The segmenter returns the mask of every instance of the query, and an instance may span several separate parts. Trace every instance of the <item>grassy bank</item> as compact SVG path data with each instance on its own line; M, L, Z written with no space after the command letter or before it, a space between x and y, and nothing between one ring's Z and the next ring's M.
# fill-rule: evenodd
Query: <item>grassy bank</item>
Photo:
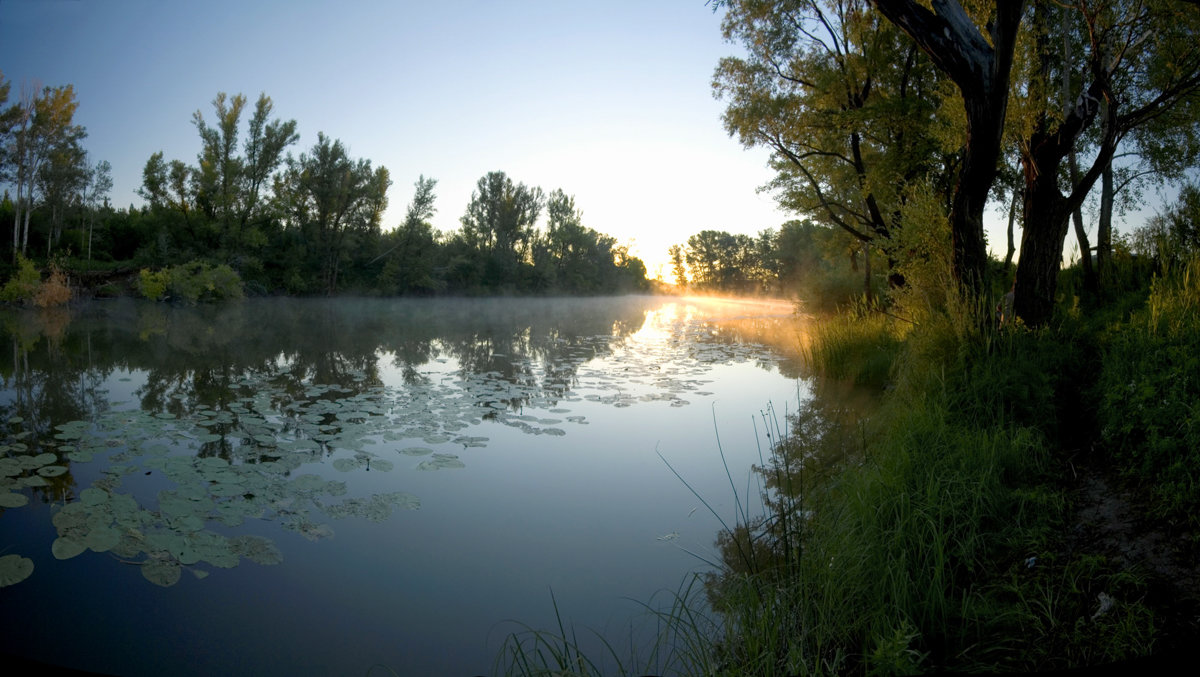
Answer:
M817 373L886 390L881 406L868 420L835 426L834 403L817 397L795 417L760 469L768 513L748 519L718 536L721 568L684 586L672 605L653 614L663 629L650 661L619 666L627 674L798 675L812 674L912 674L922 672L1024 672L1094 666L1178 648L1195 629L1193 581L1200 488L1200 347L1200 258L1094 304L1067 297L1052 325L1034 331L1018 326L997 327L990 310L907 312L908 318L856 312L821 323L808 351ZM604 674L607 670L579 659L537 662L516 651L506 669L518 674Z

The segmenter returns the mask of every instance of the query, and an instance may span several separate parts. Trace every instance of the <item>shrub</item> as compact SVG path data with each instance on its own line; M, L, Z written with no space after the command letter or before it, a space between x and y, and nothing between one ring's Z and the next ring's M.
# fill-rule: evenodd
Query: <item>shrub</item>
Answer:
M193 261L169 269L169 289L173 297L193 303L240 299L244 297L241 279L228 265L223 264L213 267L203 262Z
M40 285L40 274L32 261L17 253L17 271L9 281L0 290L0 301L11 303L18 303L32 300L37 292Z
M153 271L146 269L142 269L139 274L138 287L141 294L146 298L150 300L159 300L163 299L166 293L169 277L167 270Z
M57 264L51 263L49 278L40 284L33 298L34 305L40 308L44 308L64 305L69 301L72 294L66 274L61 270Z
M173 299L190 303L232 300L244 298L243 284L239 275L227 265L223 264L215 266L199 261L194 261L159 271L141 270L138 285L143 296L152 300Z

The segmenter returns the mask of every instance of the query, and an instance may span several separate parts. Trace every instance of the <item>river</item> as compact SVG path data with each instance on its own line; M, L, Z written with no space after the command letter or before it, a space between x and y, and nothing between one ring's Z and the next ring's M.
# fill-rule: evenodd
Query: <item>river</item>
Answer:
M556 611L584 637L594 631L627 643L644 608L716 558L713 543L723 519L733 524L739 503L757 505L758 484L751 469L768 445L763 433L811 395L794 353L797 325L789 304L652 297L516 300L251 299L226 306L186 308L128 300L98 301L56 311L2 310L0 339L0 555L16 555L34 565L30 576L0 589L5 618L0 653L117 675L356 674L443 675L489 674L505 637L526 628L557 629Z

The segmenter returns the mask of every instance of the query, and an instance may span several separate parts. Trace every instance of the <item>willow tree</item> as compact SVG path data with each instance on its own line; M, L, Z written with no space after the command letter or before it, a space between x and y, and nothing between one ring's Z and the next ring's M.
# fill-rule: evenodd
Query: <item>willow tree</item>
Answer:
M777 174L771 184L785 208L844 231L860 242L878 244L896 264L891 242L902 224L905 204L913 195L949 194L949 173L957 158L943 149L949 123L935 114L941 100L937 73L911 40L862 0L727 0L722 27L727 40L741 42L747 56L722 58L714 78L715 93L728 103L723 117L726 129L746 146L763 146L772 150L771 165ZM893 269L891 283L902 284L903 278Z
M308 153L302 153L298 159L289 158L287 169L277 183L276 193L280 198L290 227L298 230L320 267L322 289L329 295L337 290L339 272L355 241L379 232L382 215L387 205L386 192L391 183L387 169L381 166L373 169L368 159L351 159L342 143L319 133L317 142Z

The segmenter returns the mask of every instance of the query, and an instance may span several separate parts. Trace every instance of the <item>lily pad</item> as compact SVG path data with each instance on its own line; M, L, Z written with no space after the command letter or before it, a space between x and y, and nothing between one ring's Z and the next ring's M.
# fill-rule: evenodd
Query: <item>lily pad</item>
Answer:
M0 493L0 508L16 508L24 506L28 503L28 497L23 494L11 492Z
M120 531L111 527L103 527L98 529L94 529L87 534L84 542L85 546L95 552L105 552L117 546L120 541L122 535Z
M232 551L252 561L262 565L273 565L282 562L282 554L274 543L266 538L254 535L243 535L230 540L230 547Z
M465 468L465 464L456 455L450 454L433 454L432 458L419 464L416 469L422 471L431 471L443 469L454 469Z
M43 477L56 477L64 474L69 470L63 466L51 465L53 466L44 466L38 469L37 473Z
M399 453L411 456L419 456L428 455L433 453L433 449L425 447L409 447L404 449L399 450Z
M84 552L87 548L85 545L70 539L61 536L53 542L51 550L55 558L60 560L64 560L72 558Z
M34 564L31 559L14 554L0 556L0 587L10 586L23 581L31 575L34 569Z
M143 576L150 582L163 587L171 587L179 581L181 574L181 570L179 564L172 561L153 559L144 563L141 568Z

